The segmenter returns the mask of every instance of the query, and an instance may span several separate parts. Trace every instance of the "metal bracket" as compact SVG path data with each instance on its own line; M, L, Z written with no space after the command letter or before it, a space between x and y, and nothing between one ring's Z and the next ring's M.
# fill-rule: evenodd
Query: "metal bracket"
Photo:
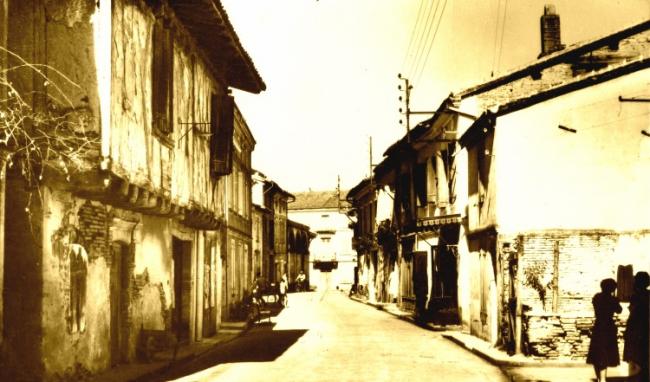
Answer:
M619 96L618 99L621 102L639 102L646 103L650 102L650 98L628 98L621 96Z

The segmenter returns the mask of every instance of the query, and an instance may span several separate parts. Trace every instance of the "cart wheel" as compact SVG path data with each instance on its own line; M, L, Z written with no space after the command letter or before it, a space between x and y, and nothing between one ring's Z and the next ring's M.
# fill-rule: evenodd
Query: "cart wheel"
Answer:
M247 320L249 324L252 324L256 322L259 316L259 306L256 304L254 304L250 306L248 314Z

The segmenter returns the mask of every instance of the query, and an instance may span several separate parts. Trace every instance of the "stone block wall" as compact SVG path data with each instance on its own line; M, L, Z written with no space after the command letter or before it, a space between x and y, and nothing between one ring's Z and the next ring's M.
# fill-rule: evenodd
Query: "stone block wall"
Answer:
M585 360L589 349L590 335L594 320L593 316L551 314L525 314L525 321L527 325L524 342L524 349L526 354L538 359L569 360ZM618 329L618 345L619 353L622 357L623 345L623 336L627 319L627 310L624 306L623 313L616 316L616 322Z
M558 301L556 313L593 315L591 300L594 294L600 291L600 280L607 278L617 279L618 266L632 265L634 272L650 270L650 232L641 231L635 232L619 232L599 230L563 230L561 231L533 232L520 235L520 256L519 263L522 280L520 300L536 312L548 312L552 310L554 289L557 288ZM544 302L540 297L539 292L526 281L526 274L532 272L534 267L537 271L539 283L545 288ZM558 286L554 287L552 282L556 267L558 271ZM559 251L557 267L554 265L554 250Z
M515 260L519 268L519 298L524 309L523 350L535 358L584 360L588 351L590 330L593 325L594 315L591 301L594 294L600 291L599 282L606 277L616 279L618 267L632 265L633 272L648 271L650 263L650 234L644 231L630 232L619 232L600 230L556 230L552 231L530 232L513 236L499 235L502 246L500 251L502 290L500 298L501 304L500 333L503 345L510 345L511 327L508 306L510 289L513 282L508 268L511 260ZM616 317L619 330L619 352L623 350L622 336L628 314L627 303L623 301L623 312ZM536 270L537 285L543 289L543 302L538 290L529 282L531 269ZM557 292L557 306L554 312L553 294ZM558 282L556 287L552 282L555 271Z

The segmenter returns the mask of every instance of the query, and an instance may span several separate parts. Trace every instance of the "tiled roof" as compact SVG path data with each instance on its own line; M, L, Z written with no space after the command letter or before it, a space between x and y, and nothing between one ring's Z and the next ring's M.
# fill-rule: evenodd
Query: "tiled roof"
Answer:
M296 199L293 203L289 203L288 208L290 210L313 209L339 208L339 197L336 190L330 190L328 191L312 191L296 193L294 195ZM341 200L346 195L347 191L341 191L340 196ZM340 207L345 207L349 204L344 201L341 201Z
M228 85L248 92L259 93L267 88L251 58L242 45L234 29L220 0L175 0L170 3L176 15L198 43L198 47L204 51L209 61L218 66L223 62L225 69L224 76Z
M595 51L601 48L611 46L616 46L616 51L619 51L619 43L629 38L642 33L650 29L650 21L645 21L640 23L626 28L617 32L589 40L575 43L561 50L555 52L537 60L510 71L498 77L456 93L455 96L465 98L480 94L529 76L536 74L550 67L562 64L571 64L584 55L591 54ZM633 56L644 53L638 50L644 50L647 46L647 35L639 36L643 40L629 42L620 47L624 51L632 51Z

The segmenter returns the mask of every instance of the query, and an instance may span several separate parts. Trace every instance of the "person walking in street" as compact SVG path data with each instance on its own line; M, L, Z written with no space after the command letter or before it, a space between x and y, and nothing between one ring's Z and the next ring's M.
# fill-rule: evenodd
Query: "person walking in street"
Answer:
M592 300L595 316L595 322L591 334L591 339L587 359L587 363L593 365L597 380L602 382L606 381L607 367L612 367L620 364L617 339L617 329L613 317L615 313L621 313L622 308L618 300L614 295L617 285L615 280L608 278L600 282L601 292L595 294Z
M649 324L650 326L649 311L650 293L647 288L650 284L650 275L646 272L641 271L636 273L634 277L634 289L630 301L629 308L630 312L626 326L626 330L624 336L625 342L624 346L623 359L630 364L631 367L635 366L640 369L638 382L649 382L649 363Z
M286 273L284 273L281 279L279 286L279 300L280 304L284 307L288 307L288 294L287 296L288 288L288 278Z

